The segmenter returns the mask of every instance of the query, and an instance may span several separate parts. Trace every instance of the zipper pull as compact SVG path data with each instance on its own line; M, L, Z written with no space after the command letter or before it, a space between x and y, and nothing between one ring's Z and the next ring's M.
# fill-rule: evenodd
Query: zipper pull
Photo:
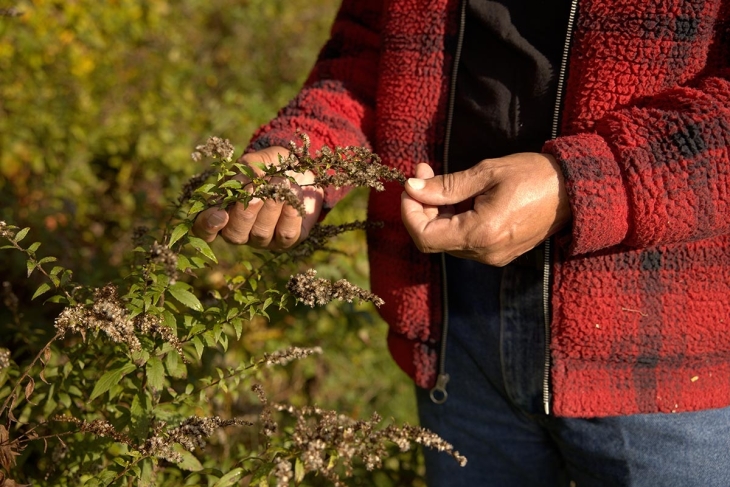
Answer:
M446 386L449 382L450 378L449 374L444 373L438 375L436 385L431 389L430 393L430 397L432 401L436 404L441 404L445 403L448 397L448 394L446 390Z

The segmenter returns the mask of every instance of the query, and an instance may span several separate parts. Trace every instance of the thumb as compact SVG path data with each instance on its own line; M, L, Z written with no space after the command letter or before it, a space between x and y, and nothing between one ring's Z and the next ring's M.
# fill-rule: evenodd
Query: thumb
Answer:
M424 170L419 171L420 163L416 173L417 178L409 178L404 188L408 195L422 203L436 206L453 205L469 199L483 192L487 184L468 170L434 177L429 167L430 175Z

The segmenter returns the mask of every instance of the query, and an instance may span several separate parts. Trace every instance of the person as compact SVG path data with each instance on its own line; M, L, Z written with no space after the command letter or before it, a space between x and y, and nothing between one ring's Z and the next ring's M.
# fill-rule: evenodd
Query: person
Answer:
M470 461L464 469L437 452L425 452L428 483L432 486L666 486L728 486L730 479L730 3L725 0L658 0L652 3L617 0L343 0L329 39L299 95L255 135L243 161L272 163L299 129L309 135L314 149L323 145L365 145L411 178L404 188L393 182L369 198L369 217L385 224L368 232L372 290L386 301L380 313L390 326L388 345L397 363L416 383L421 422L455 445ZM219 234L229 242L273 249L289 248L305 237L322 211L336 203L339 193L299 188L309 208L303 219L282 203L257 201L224 211L209 208L196 219L195 232L210 242Z

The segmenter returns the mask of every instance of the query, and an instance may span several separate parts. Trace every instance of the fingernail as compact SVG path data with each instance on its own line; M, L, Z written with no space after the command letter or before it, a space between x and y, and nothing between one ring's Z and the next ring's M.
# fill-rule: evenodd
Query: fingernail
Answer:
M206 222L208 227L211 228L219 227L224 223L226 219L223 212L215 212L208 217Z
M424 188L425 186L425 182L423 179L413 178L409 178L407 182L414 189L415 189L419 190Z

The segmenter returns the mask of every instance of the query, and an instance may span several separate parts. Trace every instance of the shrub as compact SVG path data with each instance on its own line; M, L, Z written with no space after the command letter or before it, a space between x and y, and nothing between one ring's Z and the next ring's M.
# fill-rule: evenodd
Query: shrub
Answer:
M322 352L322 348L290 346L274 352L246 351L236 364L225 363L229 345L257 331L261 318L270 319L270 310L285 311L292 298L309 305L327 305L331 300L381 302L380 298L347 281L317 278L312 270L288 278L287 292L281 289L283 270L296 268L300 260L328 247L330 239L343 231L361 228L368 224L319 225L310 238L288 253L257 252L241 263L244 270L229 277L204 295L197 285L218 259L208 243L189 234L194 214L210 204L224 208L236 202L248 203L253 195L297 203L285 189L268 183L268 176L284 176L286 171L314 171L316 185L361 183L378 189L381 178L403 180L402 176L379 164L378 157L361 148L324 149L314 157L309 153L306 135L302 147L292 145L291 156L259 178L251 173L252 189L246 190L229 177L248 169L232 161L233 151L227 141L213 137L199 152L214 158L213 169L191 179L173 205L172 214L160 230L138 229L128 271L112 282L95 287L74 282L72 273L50 257L39 257L40 242L24 246L29 231L0 222L0 238L8 242L3 248L25 253L28 278L38 273L46 279L35 291L32 299L52 294L46 301L62 305L47 343L31 354L4 350L0 372L0 462L6 481L30 482L34 485L205 485L283 485L322 480L341 486L357 472L359 481L371 476L371 485L388 485L364 472L390 469L386 461L394 448L407 453L415 443L445 451L463 464L466 460L435 435L417 426L382 424L379 414L359 421L325 408L273 401L265 386L275 379L268 370ZM8 287L4 296L18 328L27 328L19 301ZM412 484L417 476L397 468L415 459L409 454L397 459L391 474L401 481L403 472ZM360 167L367 160L369 177L363 179ZM226 402L228 419L219 417Z

